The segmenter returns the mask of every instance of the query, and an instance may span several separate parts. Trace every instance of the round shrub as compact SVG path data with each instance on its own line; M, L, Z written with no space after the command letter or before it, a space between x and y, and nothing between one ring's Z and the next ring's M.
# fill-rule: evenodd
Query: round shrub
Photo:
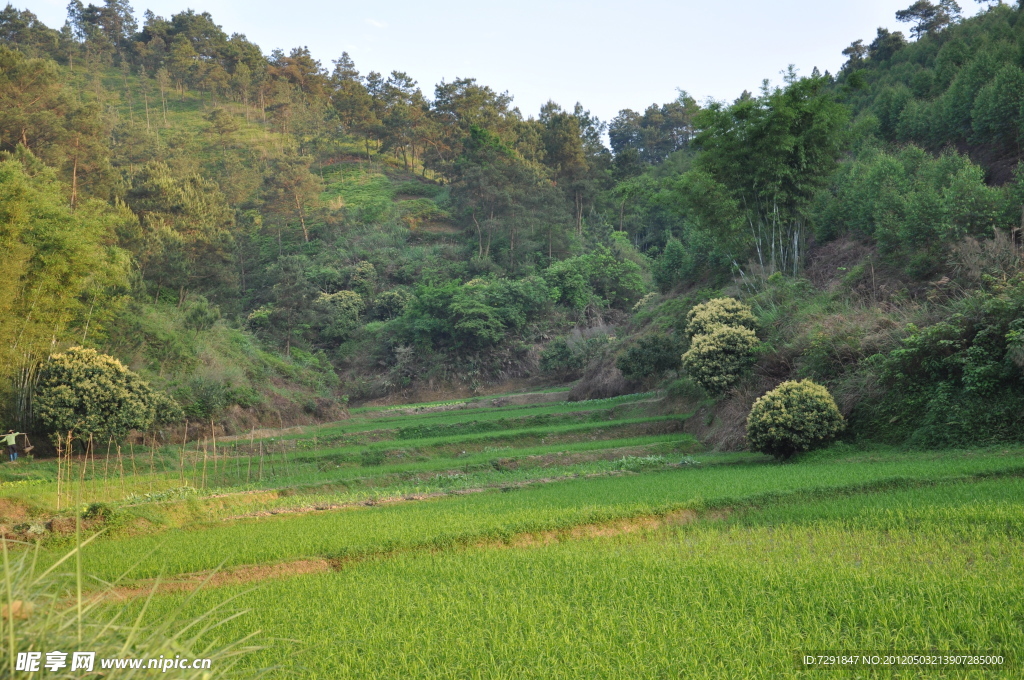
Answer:
M786 459L798 452L806 451L830 442L845 428L845 422L828 390L810 380L786 382L759 398L754 404L748 417L747 428L747 438L754 449L778 459Z
M34 403L36 412L50 432L65 434L70 431L80 437L90 435L102 441L111 438L120 441L133 429L146 430L152 423L155 417L153 392L141 378L116 359L91 349L73 347L65 352L51 356L42 369Z
M344 290L334 293L321 293L316 302L316 307L320 314L320 332L323 337L330 340L344 341L358 326L360 316L364 309L365 305L363 298L360 294L350 290Z
M754 361L756 347L759 342L753 330L740 326L717 325L711 328L709 332L695 336L688 351L682 355L682 365L687 374L699 385L711 394L720 394L736 383L740 376Z
M726 297L711 300L693 307L687 315L686 334L691 337L710 333L714 327L721 325L743 327L755 331L758 323L749 306L733 298Z
M401 316L409 302L411 295L406 291L399 288L385 291L378 295L375 301L373 310L376 318L387 321Z

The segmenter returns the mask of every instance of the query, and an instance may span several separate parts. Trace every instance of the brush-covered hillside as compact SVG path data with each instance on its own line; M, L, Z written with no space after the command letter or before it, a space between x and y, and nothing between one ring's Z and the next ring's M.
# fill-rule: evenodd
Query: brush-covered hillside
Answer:
M744 423L755 399L785 380L809 378L830 389L847 421L846 438L932 446L1021 439L1024 390L1024 287L1019 232L1024 212L1024 178L1018 172L1024 123L1024 15L1002 3L965 20L954 2L921 0L899 14L910 36L884 30L851 44L841 73L797 73L728 102L676 100L600 122L580 104L523 113L509 96L467 77L424 88L405 72L362 74L346 53L325 67L304 48L268 53L199 10L138 20L126 2L74 3L59 30L10 5L0 15L0 241L10 276L0 280L0 408L21 430L47 431L33 405L39 377L52 354L80 344L113 355L173 401L157 415L164 435L189 422L230 431L337 419L352 404L572 383L572 399L600 398L653 389L665 389L674 411L701 413L686 425L714 447L744 447ZM693 325L694 306L724 296L750 310L749 331L711 341ZM708 357L741 340L749 351L724 381Z

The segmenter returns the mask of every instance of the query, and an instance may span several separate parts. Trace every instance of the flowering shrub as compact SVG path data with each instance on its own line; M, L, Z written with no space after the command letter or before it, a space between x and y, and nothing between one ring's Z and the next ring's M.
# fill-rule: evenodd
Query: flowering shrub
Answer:
M835 438L845 428L845 422L828 390L810 380L786 382L759 398L754 404L748 417L747 428L747 438L754 449L779 459L785 459L795 454L827 443Z
M755 330L757 325L756 319L749 306L733 298L726 297L714 299L702 304L697 305L691 309L687 315L686 334L691 337L710 333L714 327L720 325L737 326Z
M63 434L70 431L79 436L90 435L100 440L122 440L131 429L146 430L155 418L154 394L146 382L116 359L88 348L74 347L65 352L53 355L42 369L34 403L36 412L49 431Z
M693 336L690 349L682 355L682 366L693 381L712 394L720 394L737 382L743 372L754 362L755 349L759 341L753 331L741 326L716 325L712 327L708 333Z

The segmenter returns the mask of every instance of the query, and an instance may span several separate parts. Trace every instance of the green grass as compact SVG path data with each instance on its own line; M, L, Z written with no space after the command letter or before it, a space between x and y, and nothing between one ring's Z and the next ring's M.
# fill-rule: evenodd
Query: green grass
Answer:
M970 527L971 532L982 532L1024 538L1024 517L1019 508L1024 500L1024 479L1015 477L977 481L972 480L949 484L927 485L872 494L853 493L845 497L833 494L821 499L774 503L746 509L729 520L740 526L808 525L825 521L833 522L847 528L886 531L920 527L944 526L950 530L960 527Z
M745 524L696 524L644 533L512 549L468 548L456 551L406 553L349 565L340 572L265 582L254 590L234 586L199 594L188 611L201 611L232 595L252 612L223 631L237 635L259 628L267 638L294 640L272 645L246 660L251 668L279 665L308 678L787 678L813 674L797 670L793 659L799 651L966 652L1005 654L1014 666L1004 670L890 671L842 674L847 677L1015 677L1024 643L1024 553L1019 535L978 530L977 506L999 505L1018 528L1024 526L1020 479L1005 479L834 496L828 505L817 500L766 505L799 518L795 523L748 513ZM834 518L859 516L866 506L884 507L890 504L915 506L926 520L909 527L852 526ZM149 607L155 620L176 606L182 596L161 596ZM949 498L974 499L961 508ZM833 514L812 519L823 508Z
M1024 472L1024 460L1020 456L988 455L936 457L932 454L908 456L903 460L867 463L824 462L802 465L754 464L673 470L625 477L580 479L526 488L505 493L494 492L385 506L242 521L208 527L200 533L176 529L158 535L103 541L104 549L87 555L87 568L101 578L113 578L127 572L132 578L206 570L222 565L256 564L308 557L344 557L382 554L404 549L461 545L484 539L506 539L520 533L567 528L578 524L667 512L673 509L746 505L782 499L795 493L810 494L883 485L898 486L996 473Z
M366 420L355 419L293 435L250 441L243 439L220 443L216 466L211 458L206 464L206 488L224 491L235 487L246 490L320 484L350 479L478 466L496 458L641 445L667 440L663 438L621 437L621 432L681 417L677 416L635 417L642 414L632 402L645 395L582 403L571 409L564 404L500 407ZM190 443L181 472L181 448L171 446L152 451L147 447L125 448L119 465L116 455L104 460L104 449L79 477L83 480L76 490L84 502L115 502L184 485L203 486L203 455L201 443ZM9 488L13 497L43 513L56 507L56 463L51 460L0 467L0 483L34 480L50 483ZM357 467L365 452L381 452L392 464L373 468ZM592 441L544 444L545 437L556 441L586 437ZM248 451L265 451L260 477L260 455L248 456Z
M318 441L340 435L381 430L392 430L415 429L461 424L488 423L505 420L512 421L555 416L570 416L588 414L596 418L603 414L612 415L630 407L630 403L639 399L618 399L610 403L603 400L596 400L580 402L562 402L528 405L474 408L418 414L386 416L382 415L372 418L353 417L351 421L343 421L320 427L315 431ZM301 439L311 444L310 429L302 433L282 435L282 439Z

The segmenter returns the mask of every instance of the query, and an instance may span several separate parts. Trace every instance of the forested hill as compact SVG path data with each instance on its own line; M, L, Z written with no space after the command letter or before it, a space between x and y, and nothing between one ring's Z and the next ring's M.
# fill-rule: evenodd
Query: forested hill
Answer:
M269 53L197 11L138 19L124 0L89 6L74 0L65 26L54 30L10 5L0 15L0 241L9 275L0 281L2 408L24 428L32 427L32 394L40 365L56 350L84 344L120 358L182 406L167 418L220 422L230 428L336 417L349 401L450 393L523 377L539 384L576 380L574 398L664 387L680 408L704 408L700 434L718 446L742 445L742 424L753 400L786 378L809 377L828 386L852 425L849 435L932 444L1021 437L1024 400L1024 288L1019 241L1024 189L1018 174L1024 93L1024 25L1020 8L997 5L963 21L955 2L919 0L898 15L910 34L884 31L851 44L840 74L790 72L781 82L727 102L698 103L689 95L602 123L579 104L523 113L510 97L468 77L425 88L404 72L362 74L346 53L325 67L304 48ZM686 317L693 304L724 295L740 298L756 315L757 347L749 367L719 390L679 358L693 348Z

